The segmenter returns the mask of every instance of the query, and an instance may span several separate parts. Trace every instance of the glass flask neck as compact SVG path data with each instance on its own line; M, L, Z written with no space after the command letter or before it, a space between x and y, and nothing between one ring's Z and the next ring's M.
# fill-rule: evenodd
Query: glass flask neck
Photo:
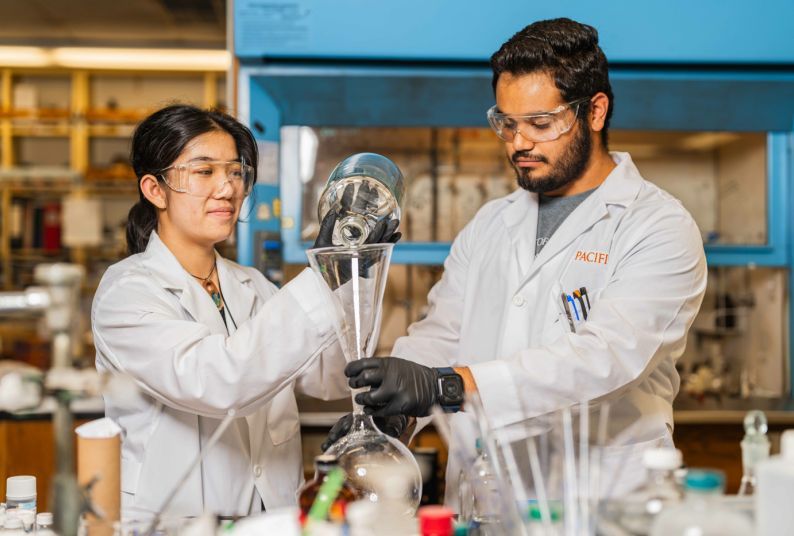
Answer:
M348 247L356 247L364 244L369 234L369 228L364 217L357 214L350 214L339 221L339 235L343 246Z

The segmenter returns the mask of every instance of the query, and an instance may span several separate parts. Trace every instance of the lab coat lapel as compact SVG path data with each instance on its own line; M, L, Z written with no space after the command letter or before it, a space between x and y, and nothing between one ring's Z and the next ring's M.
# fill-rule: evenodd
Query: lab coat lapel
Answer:
M553 234L535 259L523 283L525 283L559 252L568 246L597 222L608 214L607 208L596 191L578 206L563 222Z
M206 325L213 334L226 334L226 330L223 320L209 294L203 289L198 281L185 271L173 254L153 230L145 252L143 263L149 270L152 277L166 289L172 292L179 297L180 304L196 322Z
M218 334L227 335L227 330L224 321L211 297L198 281L188 281L186 285L182 290L180 298L180 302L183 308L187 310L196 321L207 326L213 334Z
M218 275L221 282L223 295L227 311L227 319L229 332L233 333L236 329L228 313L230 313L238 327L251 318L255 313L257 294L252 287L253 283L247 272L238 266L217 254L217 263ZM251 463L255 464L259 463L261 453L262 439L266 432L265 410L261 410L244 417L248 428L248 440Z
M535 254L535 249L534 245L537 231L538 195L520 189L507 196L511 203L501 214L504 222L514 251L517 273L513 274L518 279L522 279L534 262Z
M217 254L218 274L226 307L231 314L238 327L253 315L257 295L252 286L253 282L245 270ZM230 319L227 317L230 334L235 329Z
M570 214L550 238L548 242L535 259L521 285L525 285L539 270L559 253L592 227L599 221L609 215L608 205L617 205L626 206L637 197L642 184L642 178L628 153L610 153L617 165L598 188ZM533 219L538 220L536 210Z

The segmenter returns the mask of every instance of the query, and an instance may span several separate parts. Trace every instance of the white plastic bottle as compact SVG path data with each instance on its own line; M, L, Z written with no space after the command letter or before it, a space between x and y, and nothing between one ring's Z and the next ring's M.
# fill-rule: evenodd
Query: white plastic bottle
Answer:
M9 510L15 508L29 510L35 513L37 496L36 489L36 480L35 476L25 475L8 477L6 487L7 492L6 497L6 505Z
M724 475L718 471L703 469L699 470L693 469L688 472L685 484L685 499L681 504L667 508L655 519L650 532L651 536L746 536L754 534L754 527L749 517L728 508L721 503L724 487Z
M774 456L762 462L757 466L756 515L758 531L758 536L766 536L788 534L794 534L794 510L792 501L794 497L794 430L786 430L781 436L781 452L779 456Z
M53 529L53 514L49 512L44 512L36 514L36 528L38 536L55 536L55 533Z
M644 535L648 534L654 519L666 509L680 503L683 498L683 492L675 479L675 471L682 466L682 455L680 451L674 448L656 448L647 450L643 454L643 464L648 473L646 483L641 487L618 502L616 508L619 512L617 521L620 526L630 534L637 535Z

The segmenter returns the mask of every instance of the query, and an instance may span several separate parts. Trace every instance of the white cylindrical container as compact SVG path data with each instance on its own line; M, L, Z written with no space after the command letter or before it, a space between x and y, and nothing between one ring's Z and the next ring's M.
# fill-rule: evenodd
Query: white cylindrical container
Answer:
M774 456L760 463L757 468L756 517L757 522L758 536L767 536L787 534L794 534L794 510L791 506L794 495L794 430L786 430L781 436L781 452L779 456Z
M35 513L37 496L36 491L36 480L35 476L24 475L7 477L6 496L6 504L8 509L16 508L34 511Z
M53 525L53 514L49 512L43 512L36 515L36 528L38 536L54 536Z

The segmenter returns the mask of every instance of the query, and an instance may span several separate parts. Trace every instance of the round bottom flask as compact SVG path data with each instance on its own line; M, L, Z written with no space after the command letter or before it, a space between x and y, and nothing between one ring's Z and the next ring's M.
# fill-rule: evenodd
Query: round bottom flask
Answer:
M419 505L422 492L422 483L420 469L410 450L398 440L387 435L377 429L370 415L354 413L352 425L348 434L329 447L325 454L333 454L338 458L339 466L345 470L349 482L361 497L372 502L380 502L387 499L391 501L398 500L404 504L410 515L414 514ZM395 498L395 491L401 495Z

